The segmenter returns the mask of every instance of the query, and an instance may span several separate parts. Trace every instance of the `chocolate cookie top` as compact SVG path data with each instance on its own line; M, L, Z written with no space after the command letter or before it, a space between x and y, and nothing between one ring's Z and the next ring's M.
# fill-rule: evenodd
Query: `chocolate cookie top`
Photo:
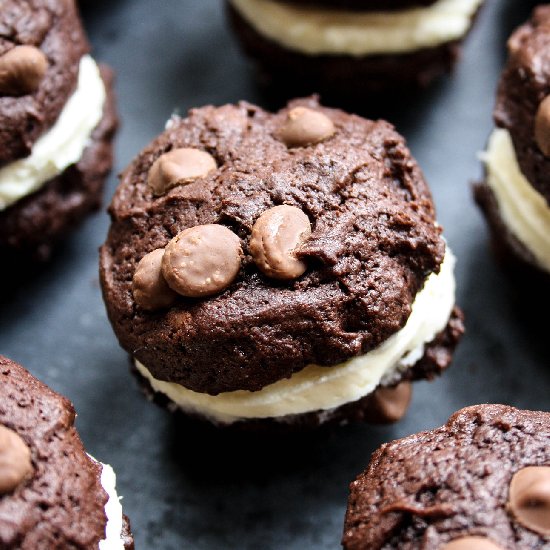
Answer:
M371 11L388 11L409 9L428 6L435 3L438 0L281 0L298 6L308 6L320 8L325 7L332 8L338 10Z
M550 119L549 104L543 105L543 101L550 95L550 6L540 6L534 10L531 20L516 30L509 39L508 44L509 57L498 87L497 100L494 115L497 126L507 129L511 135L521 171L534 187L550 202Z
M274 115L248 103L193 109L187 119L173 118L165 131L125 169L109 210L113 223L101 252L101 280L108 313L122 346L141 361L156 378L177 382L193 390L212 394L240 389L257 390L313 363L331 366L374 348L406 323L414 298L429 274L438 270L445 251L429 191L421 173L400 135L385 121L370 121L341 111L323 108L312 98L294 101ZM192 181L174 179L173 155L165 153L179 149L196 149L209 154L215 162ZM226 245L223 253L207 259L200 251L207 227L221 227L237 236L239 242ZM181 280L196 281L203 277L205 288L215 280L221 280L215 293L201 297L182 297ZM166 250L140 267L137 296L147 297L142 305L137 304L132 289L138 263L145 255L159 248ZM161 288L172 307L151 311L151 289ZM161 173L167 175L165 193L158 196L156 160L168 158ZM172 303L156 278L163 274L168 285L179 295ZM187 230L199 226L197 239L190 246Z
M89 49L73 0L3 0L0 12L0 165L28 156L35 141L54 124L69 97L76 87L80 59Z
M94 548L105 536L106 519L104 506L108 498L100 483L101 465L88 457L74 427L75 413L71 403L32 376L19 365L0 355L0 547L24 549L51 548Z
M372 457L369 467L351 484L343 541L345 549L388 549L392 548L436 550L455 548L492 548L505 550L515 548L543 549L548 547L550 496L550 413L524 411L501 405L480 405L463 409L452 416L445 426L383 445ZM482 540L460 540L466 537L478 537Z

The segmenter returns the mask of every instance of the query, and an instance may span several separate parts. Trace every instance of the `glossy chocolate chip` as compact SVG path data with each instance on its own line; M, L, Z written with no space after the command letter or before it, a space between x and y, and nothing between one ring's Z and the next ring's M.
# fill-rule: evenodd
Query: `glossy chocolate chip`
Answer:
M178 148L170 151L160 156L153 164L148 173L148 185L152 190L154 195L160 195L164 194L174 187L179 185L188 184L199 178L204 177L217 168L216 160L208 153L199 149L189 148Z
M30 449L19 435L15 432L0 424L0 495L12 492L24 480L33 472Z
M376 415L374 421L380 423L392 423L401 419L408 409L412 394L412 386L410 382L404 381L393 387L380 387L376 389L372 396L372 400L373 414Z
M249 248L254 261L260 270L269 277L284 280L290 280L301 276L306 270L306 264L294 255L299 246L311 235L311 225L307 216L299 209L293 206L281 205L272 208L266 211L258 218L253 227Z
M541 152L546 156L550 156L550 94L541 102L538 108L535 119L535 140Z
M48 62L46 57L41 50L33 46L22 45L15 47L8 51L0 57L0 94L17 96L35 92L38 88L45 74L48 67Z
M230 285L240 271L242 252L239 237L225 226L214 224L208 224L194 227L184 230L171 240L166 247L162 263L162 269L164 277L170 287L179 294L188 297L202 297L217 294Z
M278 137L282 141L289 147L297 147L310 145L318 143L328 138L334 134L335 128L332 120L322 113L305 107L295 107L289 111L285 122L279 131Z
M166 282L162 274L162 259L164 255L164 249L162 248L153 251L145 255L138 264L133 278L132 287L134 299L139 306L147 310L155 310L165 308L173 304L177 297L177 293L172 290Z
M466 536L454 540L441 547L440 550L502 550L504 549L486 537L476 536Z
M531 530L544 536L550 536L550 466L530 466L516 472L512 479L510 486L508 508L510 512L519 523Z

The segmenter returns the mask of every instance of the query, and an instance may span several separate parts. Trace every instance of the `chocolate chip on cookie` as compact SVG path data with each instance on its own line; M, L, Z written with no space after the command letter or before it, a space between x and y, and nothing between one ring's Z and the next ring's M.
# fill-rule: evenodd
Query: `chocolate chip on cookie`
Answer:
M11 492L25 479L30 476L33 470L30 449L18 434L5 426L0 425L0 495Z
M329 117L322 113L306 107L295 107L289 111L285 122L279 131L278 136L288 147L301 147L315 144L323 141L333 135L336 130L333 123Z
M550 536L550 465L548 466L529 466L520 470L513 475L509 491L509 510L519 523L531 530L545 536Z
M156 249L143 257L139 262L133 277L133 295L136 302L140 307L149 310L153 310L168 307L176 300L177 293L170 288L164 278L161 267L164 254L164 249Z
M311 234L311 225L307 216L298 208L286 205L281 205L272 208L263 213L254 224L249 247L251 255L259 269L268 276L278 279L287 280L297 278L305 272L307 265L296 257L296 252L299 247Z
M238 274L241 264L242 253L240 239L226 227L216 224L208 224L190 228L181 232L167 244L162 261L162 272L167 283L177 293L187 297L201 297L214 295L228 287Z
M48 67L48 60L42 51L34 46L26 45L19 45L9 50L4 54L0 56L0 94L11 95L22 95L35 92L38 88L45 74Z
M163 195L175 186L190 183L199 178L204 177L217 168L216 161L211 155L204 151L192 148L178 148L163 154L156 160L149 171L148 180L149 185L155 195Z

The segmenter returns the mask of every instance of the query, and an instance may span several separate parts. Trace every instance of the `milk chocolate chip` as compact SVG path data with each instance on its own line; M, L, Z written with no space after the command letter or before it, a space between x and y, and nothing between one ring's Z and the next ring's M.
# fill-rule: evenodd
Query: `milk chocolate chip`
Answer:
M33 46L26 45L16 46L0 57L0 94L17 96L35 92L38 88L45 74L48 67L48 62L46 57L41 50Z
M278 137L289 147L295 147L311 145L321 142L334 134L335 128L332 120L322 113L305 107L295 107L288 112L286 123L280 129Z
M393 387L380 387L376 389L372 396L372 406L373 422L382 423L392 423L397 421L403 417L409 406L412 394L412 386L410 382L404 381Z
M26 478L31 474L33 470L30 450L21 437L15 432L0 424L0 495L11 492Z
M456 539L442 546L440 550L503 550L500 546L485 537L477 536L468 536Z
M160 195L164 194L174 187L180 185L190 183L199 178L204 177L209 173L217 168L216 161L211 155L204 151L198 149L188 148L180 148L169 151L158 158L151 167L148 174L148 185L152 190L154 195Z
M510 486L508 508L511 513L520 524L529 529L544 536L550 536L550 466L530 466L518 471L513 477Z
M550 156L550 94L541 102L538 108L535 119L535 140L541 152L546 156Z
M305 271L307 266L304 262L296 258L295 253L297 249L311 234L311 227L308 217L299 209L293 206L281 205L267 210L258 218L253 227L249 248L254 261L260 270L269 277L284 280L290 280L301 276Z
M163 277L161 267L164 254L164 249L160 248L153 251L145 255L138 264L134 274L132 286L134 299L138 305L147 310L154 310L169 307L174 302L177 297L177 293L170 288Z
M209 296L220 292L232 283L240 269L242 252L239 237L229 229L221 225L209 224L194 227L184 230L171 240L166 247L162 263L162 271L165 279L170 287L179 294L188 297L198 297Z

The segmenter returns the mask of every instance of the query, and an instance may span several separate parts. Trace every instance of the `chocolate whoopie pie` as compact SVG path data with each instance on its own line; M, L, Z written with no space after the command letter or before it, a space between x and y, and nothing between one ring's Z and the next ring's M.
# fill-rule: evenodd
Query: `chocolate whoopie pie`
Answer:
M344 529L343 545L346 550L370 549L431 550L540 550L550 548L550 413L525 411L502 405L479 405L463 409L454 414L443 427L413 435L384 445L373 454L369 466L350 486L350 494Z
M402 137L385 121L376 122L320 106L315 98L295 100L274 115L248 103L192 109L186 119L172 117L165 131L142 152L123 173L109 211L113 222L100 254L101 283L108 314L121 345L134 357L137 373L149 390L170 403L170 407L221 424L265 422L314 425L352 420L395 421L405 412L410 395L410 380L434 377L447 367L463 330L461 313L454 307L454 260L441 235L429 190Z
M495 249L503 262L521 273L537 274L547 285L550 278L550 6L541 6L534 10L531 20L513 33L508 42L508 60L499 84L494 117L497 128L492 133L483 156L485 167L485 181L475 187L475 198L485 214L490 228Z
M59 548L113 550L133 549L134 545L127 518L123 514L115 486L115 475L111 467L95 460L86 453L74 425L75 411L70 401L50 389L15 362L0 356L0 548L5 549L35 550Z
M104 180L112 165L112 140L117 124L112 87L112 72L105 66L98 67L88 53L89 47L73 0L3 0L0 13L0 249L4 257L8 254L21 258L44 259L49 256L54 241L65 234L89 212L99 207Z
M227 0L227 9L230 21L246 53L256 62L268 90L306 94L316 92L339 100L363 101L366 94L389 93L399 95L413 88L425 87L437 77L451 70L459 56L461 43L471 27L474 17L484 0Z

